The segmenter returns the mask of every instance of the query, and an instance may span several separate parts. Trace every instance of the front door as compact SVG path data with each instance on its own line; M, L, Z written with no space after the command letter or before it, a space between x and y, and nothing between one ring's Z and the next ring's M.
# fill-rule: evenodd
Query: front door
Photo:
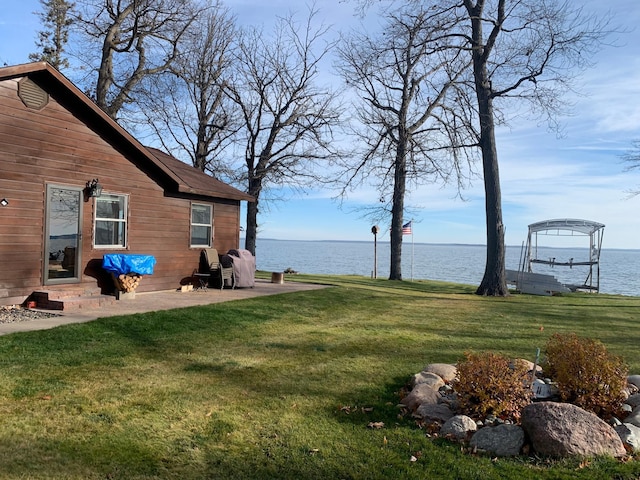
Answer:
M76 283L80 281L80 257L82 236L81 223L82 214L83 192L82 188L51 185L47 185L44 266L44 285L67 283Z

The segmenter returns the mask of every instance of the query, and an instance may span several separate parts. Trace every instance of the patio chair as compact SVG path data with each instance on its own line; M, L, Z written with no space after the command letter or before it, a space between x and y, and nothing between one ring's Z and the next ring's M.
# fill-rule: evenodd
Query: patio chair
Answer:
M222 266L217 250L213 248L202 249L200 260L200 264L198 272L199 276L209 275L209 284L219 285L220 289L222 290L227 282L233 289L234 285L234 277L233 268L226 268Z

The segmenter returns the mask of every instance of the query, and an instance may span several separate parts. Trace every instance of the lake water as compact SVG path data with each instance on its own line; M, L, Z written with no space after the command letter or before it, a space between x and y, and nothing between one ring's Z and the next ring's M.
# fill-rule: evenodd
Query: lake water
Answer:
M256 249L257 269L268 271L282 271L289 268L301 273L318 274L351 274L371 276L374 268L374 242L316 241L297 241L258 239ZM402 256L402 279L428 279L475 285L479 285L484 273L486 248L478 245L426 244L413 244L404 240ZM600 293L640 296L640 250L603 249L600 258ZM563 282L575 284L584 282L588 274L588 267L550 267L542 265L534 265L533 270L538 273L551 274ZM556 258L557 262L568 261L572 258L576 261L588 259L588 248L552 248L538 247L537 257L541 259ZM377 278L388 278L389 270L390 246L388 242L377 242ZM506 255L506 267L517 271L520 261L521 247L509 246Z

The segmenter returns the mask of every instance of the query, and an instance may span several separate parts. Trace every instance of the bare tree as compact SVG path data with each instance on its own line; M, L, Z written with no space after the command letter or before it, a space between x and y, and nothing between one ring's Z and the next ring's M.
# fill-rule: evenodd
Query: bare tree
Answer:
M376 186L382 197L391 196L391 223L390 280L402 280L401 264L404 215L407 184L415 186L429 182L448 182L453 178L459 185L463 177L461 159L465 157L465 148L475 145L474 137L468 128L469 122L459 116L466 113L457 100L463 92L457 91L457 83L468 66L468 58L461 49L449 49L446 42L449 29L454 27L458 19L452 12L434 12L428 8L409 6L385 13L385 26L380 34L356 33L345 39L339 50L341 72L348 86L352 87L358 95L356 110L357 120L363 127L355 132L364 148L357 163L350 163L345 170L346 184L351 186L365 179L376 179Z
M91 78L95 79L95 101L108 115L115 119L126 105L132 103L144 79L151 75L167 71L175 60L180 50L180 43L185 33L204 8L196 4L194 0L78 0L78 10L77 25L81 31L81 35L89 42L82 45L87 50L78 54L84 59ZM96 57L92 45L96 46L100 54Z
M247 207L245 248L255 254L258 224L257 220L260 203L269 187L280 186L291 188L303 188L316 178L313 165L325 163L336 154L333 145L333 129L340 124L340 112L335 102L336 96L329 89L318 86L320 64L332 45L323 42L328 28L324 26L313 27L316 11L310 11L305 23L299 26L293 16L280 19L275 27L273 37L268 37L257 28L248 28L242 32L234 61L237 69L234 80L227 88L228 95L239 106L242 123L237 142L244 151L244 166L241 174L247 186L247 192L255 198Z
M463 0L469 29L461 32L473 61L473 87L476 93L485 190L485 203L487 234L487 254L485 272L476 294L503 296L508 295L505 273L505 248L497 149L495 136L496 100L514 99L519 102L526 101L551 119L563 108L561 97L571 86L571 81L577 72L591 64L592 55L599 47L604 35L605 22L583 15L582 9L571 2L547 0Z
M508 296L505 273L505 249L501 194L495 128L497 122L508 122L510 108L522 109L522 103L528 103L534 115L545 116L553 127L557 115L567 106L562 100L563 94L572 88L572 81L579 72L591 65L592 54L600 48L609 19L584 14L581 7L567 0L437 0L428 4L433 12L455 12L460 20L448 30L448 47L468 52L472 60L471 75L465 86L475 94L475 123L479 132L478 140L483 162L487 240L487 253L485 273L476 293L483 295ZM362 9L379 2L375 0L355 0ZM417 6L425 4L422 0L412 0L410 4Z
M224 92L232 59L231 46L237 34L234 20L229 11L218 2L208 12L197 19L183 37L183 49L165 74L154 76L148 80L150 94L143 105L147 123L154 128L157 138L165 149L179 158L187 156L195 168L219 177L228 167L218 160L238 128L237 116L234 111L235 105Z
M43 10L37 14L40 18L44 28L38 34L38 38L36 45L40 51L29 55L30 61L46 61L59 70L70 67L68 60L65 56L66 47L69 36L69 31L73 23L72 14L75 4L64 0L39 0Z

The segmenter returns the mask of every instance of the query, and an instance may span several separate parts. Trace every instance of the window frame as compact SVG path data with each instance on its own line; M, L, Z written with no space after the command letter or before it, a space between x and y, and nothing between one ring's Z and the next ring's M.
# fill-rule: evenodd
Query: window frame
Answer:
M189 242L190 248L212 248L213 244L214 230L214 218L213 211L214 209L212 204L206 203L192 202L190 206L190 221L189 236L190 234ZM194 233L193 231L194 227L205 227L209 228L208 243L206 244L202 244L194 243ZM209 211L209 223L195 223L193 215L194 211L194 207L206 207Z
M93 227L93 237L92 241L94 249L124 250L128 248L128 241L129 237L128 232L129 200L129 195L125 194L109 192L103 192L100 197L94 197L94 204ZM97 244L97 227L98 221L105 222L119 223L124 224L123 239L123 244ZM98 217L98 202L105 197L116 197L124 199L124 203L123 207L124 215L123 219L108 218Z

